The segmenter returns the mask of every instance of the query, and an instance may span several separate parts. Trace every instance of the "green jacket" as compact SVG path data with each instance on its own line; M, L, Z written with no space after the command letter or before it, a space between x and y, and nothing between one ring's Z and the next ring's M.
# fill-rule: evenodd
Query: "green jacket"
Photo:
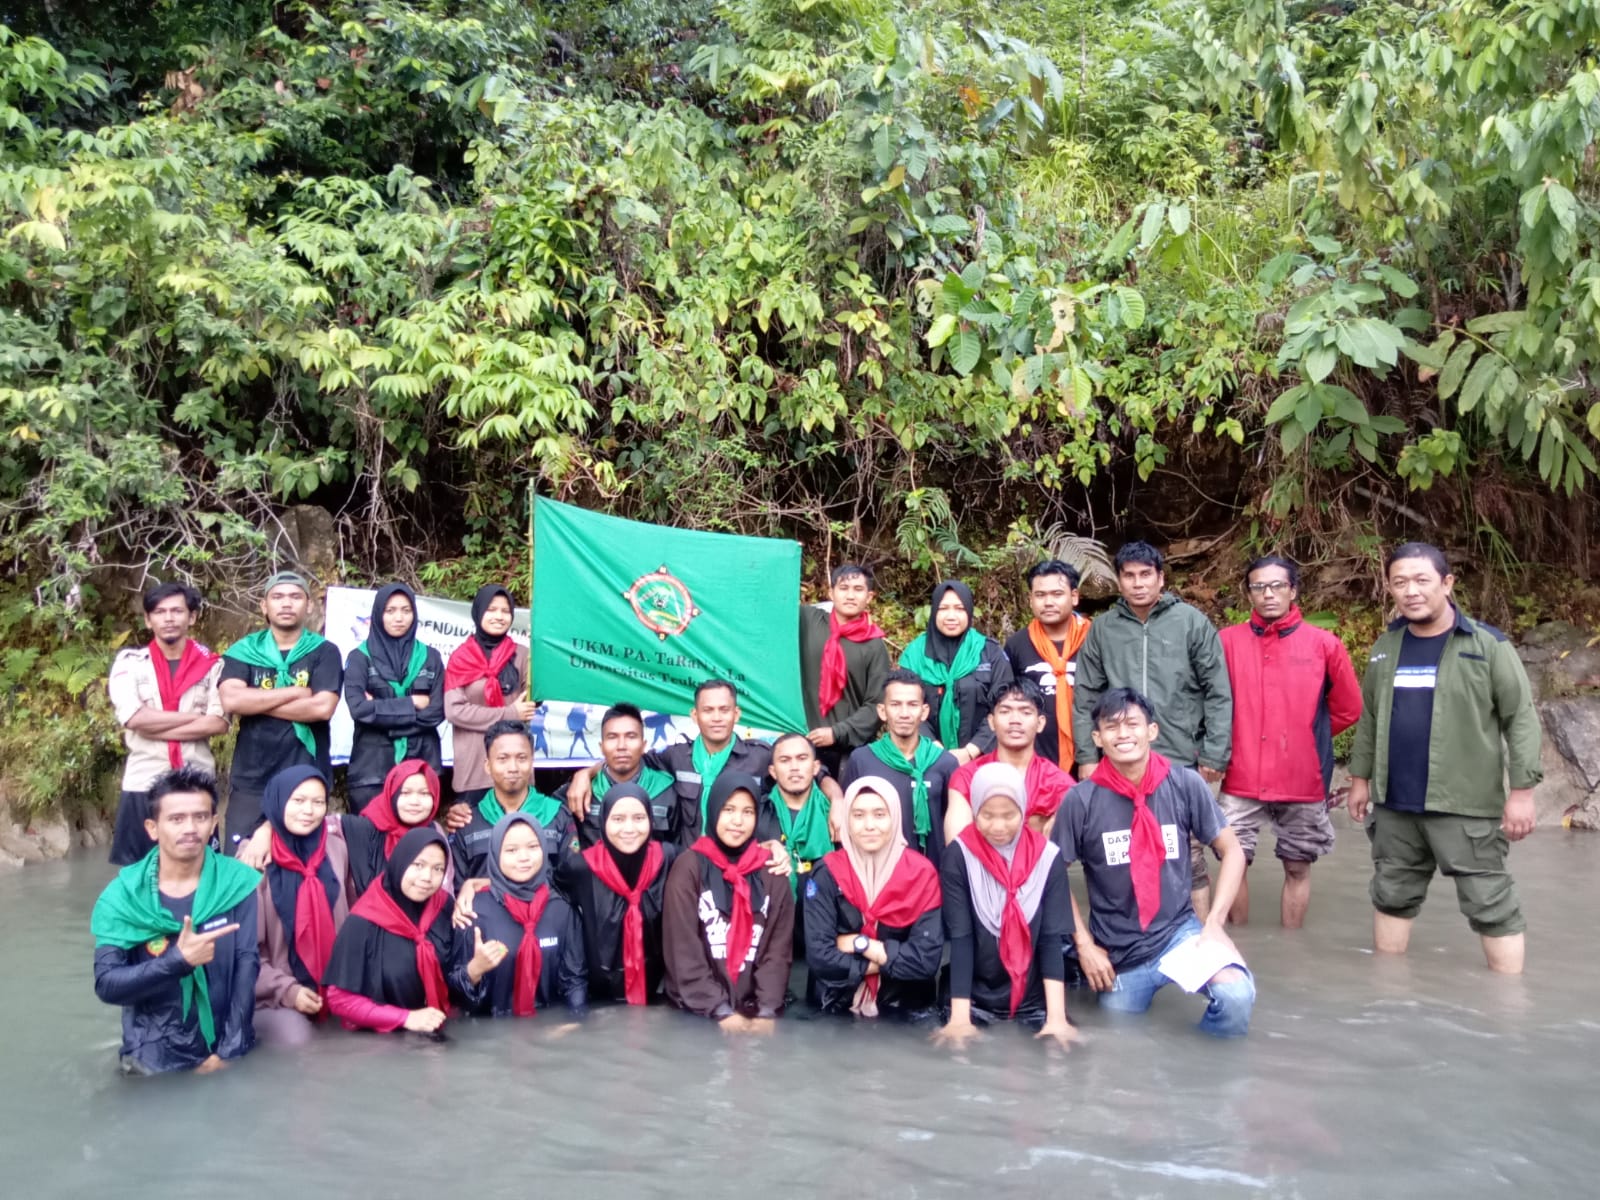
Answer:
M1073 700L1073 732L1076 761L1093 764L1100 756L1092 738L1092 710L1102 694L1112 687L1128 687L1139 691L1152 702L1160 731L1153 748L1181 765L1198 764L1218 770L1226 769L1231 751L1232 693L1219 633L1204 614L1172 593L1163 593L1143 623L1120 597L1112 608L1095 619L1076 659Z
M1470 620L1456 610L1455 625L1439 663L1434 687L1425 811L1480 817L1500 817L1506 801L1506 751L1512 788L1531 788L1541 781L1541 731L1525 669L1505 634L1491 626ZM1349 768L1353 778L1370 780L1372 802L1384 804L1390 752L1389 739L1395 676L1407 621L1396 620L1372 647L1363 681L1363 711L1355 732Z

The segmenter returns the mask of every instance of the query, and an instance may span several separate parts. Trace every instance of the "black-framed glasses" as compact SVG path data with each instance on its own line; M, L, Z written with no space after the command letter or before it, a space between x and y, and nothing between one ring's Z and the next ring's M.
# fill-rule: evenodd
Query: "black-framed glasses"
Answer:
M1247 584L1247 591L1253 595L1264 595L1270 593L1275 593L1290 590L1291 584L1287 581L1268 581Z

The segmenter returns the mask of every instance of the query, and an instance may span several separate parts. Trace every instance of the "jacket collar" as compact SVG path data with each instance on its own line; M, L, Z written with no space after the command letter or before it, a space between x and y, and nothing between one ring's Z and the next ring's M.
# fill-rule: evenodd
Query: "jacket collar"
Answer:
M1476 632L1476 625L1464 615L1454 603L1449 601L1454 615L1454 625L1447 631L1456 634L1470 635ZM1409 621L1402 616L1391 621L1387 627L1389 631L1403 631L1408 627Z
M1179 603L1179 598L1176 593L1169 591L1164 591L1158 598L1146 618L1142 622L1133 611L1125 599L1119 596L1116 602L1115 609L1127 618L1143 624L1148 622L1167 609Z
M1280 639L1294 632L1303 622L1303 617L1298 605L1291 605L1290 609L1281 617L1270 623L1265 623L1253 610L1248 620L1249 628L1258 636L1264 636L1274 632Z

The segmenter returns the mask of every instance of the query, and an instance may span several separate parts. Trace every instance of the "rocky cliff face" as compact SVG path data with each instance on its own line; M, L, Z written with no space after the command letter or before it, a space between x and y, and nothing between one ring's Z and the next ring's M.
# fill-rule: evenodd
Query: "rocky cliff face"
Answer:
M1600 831L1600 647L1587 631L1564 622L1550 622L1530 630L1518 650L1527 668L1544 732L1543 759L1544 780L1535 792L1539 824Z

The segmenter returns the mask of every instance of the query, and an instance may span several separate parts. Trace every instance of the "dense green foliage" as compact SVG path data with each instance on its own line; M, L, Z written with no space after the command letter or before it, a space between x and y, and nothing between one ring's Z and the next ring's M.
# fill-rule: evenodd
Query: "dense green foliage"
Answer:
M0 546L52 611L73 611L101 565L127 563L238 585L267 546L274 505L308 498L340 514L352 571L415 574L428 558L499 554L522 527L527 482L644 518L802 536L821 553L897 558L919 575L976 564L984 546L1031 546L1064 530L1142 528L1129 503L1175 471L1210 496L1203 505L1178 483L1176 504L1327 561L1370 552L1375 522L1428 516L1477 551L1536 558L1562 535L1584 538L1600 413L1600 262L1597 258L1600 0L1342 0L1049 0L990 7L959 0L704 0L223 3L59 3L0 35L0 191L8 215L0 251Z

